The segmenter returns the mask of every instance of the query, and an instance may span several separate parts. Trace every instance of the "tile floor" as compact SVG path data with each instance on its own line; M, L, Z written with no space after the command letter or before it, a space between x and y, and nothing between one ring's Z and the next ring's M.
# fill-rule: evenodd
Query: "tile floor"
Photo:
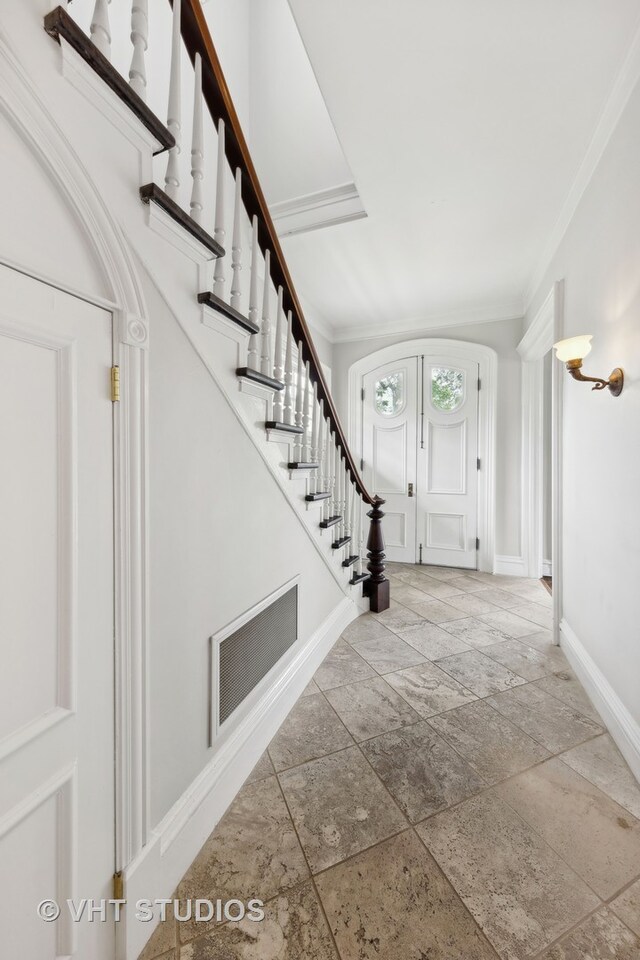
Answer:
M540 582L447 569L390 564L393 604L384 614L362 616L345 630L181 883L178 897L262 898L266 903L265 921L208 925L166 921L143 953L144 960L503 960L632 960L640 957L640 790L558 647L550 645L550 596Z

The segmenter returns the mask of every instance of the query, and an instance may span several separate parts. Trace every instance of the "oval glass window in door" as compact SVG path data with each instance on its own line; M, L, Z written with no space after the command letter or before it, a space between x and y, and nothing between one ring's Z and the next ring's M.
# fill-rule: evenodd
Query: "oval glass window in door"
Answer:
M401 413L404 408L406 400L405 381L404 371L396 371L376 381L374 402L376 411L383 416L393 417Z
M464 400L464 372L453 368L433 367L431 377L431 403L435 409L445 412L451 412L460 407Z

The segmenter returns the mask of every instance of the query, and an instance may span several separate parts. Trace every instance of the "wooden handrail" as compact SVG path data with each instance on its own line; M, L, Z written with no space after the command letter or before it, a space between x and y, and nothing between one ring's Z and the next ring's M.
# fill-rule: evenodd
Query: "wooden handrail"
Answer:
M232 170L242 169L242 201L251 220L255 215L258 220L258 241L263 254L269 249L271 253L270 275L276 288L283 286L284 308L292 312L294 338L303 345L303 352L309 361L312 381L317 385L318 399L324 401L324 410L357 490L365 502L373 506L381 500L368 492L358 471L324 376L311 334L293 284L271 215L259 181L201 5L200 0L182 0L181 17L181 36L193 64L197 53L202 57L203 96L215 125L221 118L225 125L225 153Z

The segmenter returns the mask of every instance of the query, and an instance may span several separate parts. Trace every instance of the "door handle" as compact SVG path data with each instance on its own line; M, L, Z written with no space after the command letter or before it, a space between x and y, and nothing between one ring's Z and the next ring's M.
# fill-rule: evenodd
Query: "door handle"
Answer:
M408 483L408 497L413 497L414 495L414 484L412 483Z

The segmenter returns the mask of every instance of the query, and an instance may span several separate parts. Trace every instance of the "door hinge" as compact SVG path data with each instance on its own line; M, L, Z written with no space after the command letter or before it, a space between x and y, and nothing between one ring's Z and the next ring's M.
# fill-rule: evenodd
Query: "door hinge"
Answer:
M360 470L363 471L364 469L364 461L361 457L360 462Z
M477 458L477 470L479 471L481 468L481 459L479 458Z
M421 566L422 562L423 546L420 542L419 547L419 563Z
M120 401L120 373L119 366L115 365L111 369L111 398L112 402L116 402Z
M481 378L478 378L477 384L477 388L479 392L481 389Z
M122 871L113 874L113 900L124 900L124 879Z
M361 388L361 401L363 401L364 403L365 397L365 389L363 388Z
M476 538L476 550L479 550L480 546L480 539L478 538Z

